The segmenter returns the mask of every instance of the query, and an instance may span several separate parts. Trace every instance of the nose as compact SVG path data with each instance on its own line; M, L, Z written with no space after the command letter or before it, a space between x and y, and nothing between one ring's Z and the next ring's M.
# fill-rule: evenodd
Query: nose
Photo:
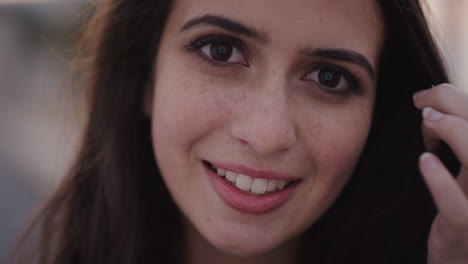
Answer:
M291 106L288 102L286 91L283 85L271 85L265 89L256 89L248 94L247 99L237 106L240 112L231 129L233 137L253 150L257 155L267 156L285 152L292 148L296 142L296 130L293 117L291 114Z

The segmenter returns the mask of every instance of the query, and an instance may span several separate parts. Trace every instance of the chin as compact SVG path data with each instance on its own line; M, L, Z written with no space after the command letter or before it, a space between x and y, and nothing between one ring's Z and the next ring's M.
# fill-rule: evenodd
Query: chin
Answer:
M235 231L232 229L228 229L229 231L218 232L209 234L205 236L211 245L223 253L239 257L255 257L263 255L281 246L283 241L277 237L270 236L265 236L264 232L259 231L255 232L246 228Z
M276 248L272 245L266 244L254 239L249 241L226 241L228 240L219 241L219 243L214 242L214 246L220 251L227 254L239 257L255 257L263 255Z

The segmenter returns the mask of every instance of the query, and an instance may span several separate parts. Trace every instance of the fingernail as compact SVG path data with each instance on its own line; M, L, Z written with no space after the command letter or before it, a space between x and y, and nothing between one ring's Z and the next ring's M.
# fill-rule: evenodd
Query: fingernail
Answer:
M424 119L434 122L440 120L444 115L444 114L440 112L429 107L425 107L423 110L422 114Z
M416 101L420 100L427 94L428 90L423 90L416 92L413 96L413 100Z
M437 159L435 159L431 153L427 152L424 152L420 157L420 161L424 166L425 167L429 169L433 169L439 166Z

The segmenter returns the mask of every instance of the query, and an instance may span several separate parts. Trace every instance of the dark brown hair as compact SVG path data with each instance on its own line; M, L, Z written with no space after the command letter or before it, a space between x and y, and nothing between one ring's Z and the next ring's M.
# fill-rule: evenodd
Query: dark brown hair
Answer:
M60 186L43 207L27 233L37 242L28 255L23 252L19 256L30 256L25 262L45 264L84 263L180 263L183 250L181 217L161 178L153 155L149 118L143 114L142 104L146 88L150 85L159 42L173 1L155 0L104 0L99 4L83 38L78 54L84 73L89 111L81 147L74 164ZM376 103L371 131L364 152L350 181L338 199L325 215L305 233L302 261L306 263L310 255L320 258L321 263L425 263L427 234L435 212L434 205L417 169L417 158L424 150L420 129L421 121L420 112L414 107L411 99L414 92L448 80L438 51L430 33L419 0L379 0L385 24L385 42L380 60ZM457 168L457 161L445 144L438 152L451 169Z

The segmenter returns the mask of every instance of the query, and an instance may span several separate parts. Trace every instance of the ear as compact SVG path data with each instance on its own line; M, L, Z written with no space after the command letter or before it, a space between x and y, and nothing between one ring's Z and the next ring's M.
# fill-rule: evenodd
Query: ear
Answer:
M145 116L150 118L152 117L153 101L153 88L154 90L152 83L154 82L149 82L146 86L144 90L142 101L142 110Z

